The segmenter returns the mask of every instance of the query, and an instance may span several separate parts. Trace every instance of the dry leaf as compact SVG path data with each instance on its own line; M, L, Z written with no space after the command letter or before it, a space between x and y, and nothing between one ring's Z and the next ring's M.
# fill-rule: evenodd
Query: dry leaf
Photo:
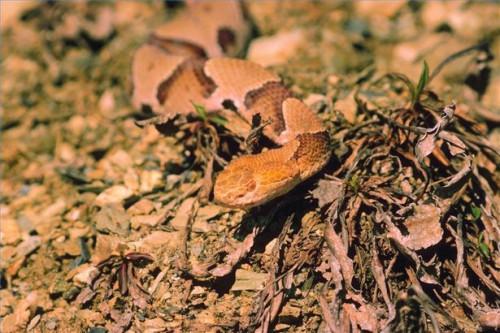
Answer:
M440 223L441 211L437 206L425 204L424 205L416 206L414 215L408 218L404 223L405 226L409 234L404 236L399 229L394 228L389 231L388 236L397 240L410 249L414 250L418 250L430 247L440 242L443 235L443 230Z
M439 196L448 198L452 196L456 193L465 185L468 180L472 170L472 158L468 157L464 162L462 169L456 174L447 182L443 186L439 186L436 188L436 192Z
M318 204L320 208L324 207L327 205L332 203L339 198L342 193L343 185L342 181L336 179L328 180L324 179L320 179L315 189L311 191L311 194L314 199L318 200Z

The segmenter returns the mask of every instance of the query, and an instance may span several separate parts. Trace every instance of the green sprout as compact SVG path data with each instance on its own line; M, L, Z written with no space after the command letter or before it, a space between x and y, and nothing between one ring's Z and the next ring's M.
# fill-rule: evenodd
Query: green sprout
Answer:
M413 106L418 102L423 91L429 81L429 69L428 65L426 61L424 61L423 66L417 86L412 90L412 104Z
M210 114L206 111L206 109L203 105L192 102L193 108L194 106L195 111L201 120L205 122L210 122L220 126L226 126L227 123L227 119L220 115L214 113Z
M478 240L478 245L477 243L478 250L482 256L488 259L490 259L490 251L486 243L483 242L484 238L483 232L482 231L479 235Z

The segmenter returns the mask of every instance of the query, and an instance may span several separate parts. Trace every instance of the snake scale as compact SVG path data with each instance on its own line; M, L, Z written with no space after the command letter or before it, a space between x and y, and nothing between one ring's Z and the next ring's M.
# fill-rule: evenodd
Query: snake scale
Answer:
M249 208L264 204L277 197L285 194L324 167L331 155L330 140L325 127L312 110L292 94L281 82L279 77L257 64L242 59L230 58L240 52L250 34L250 29L239 2L227 1L192 1L171 20L160 26L151 34L149 40L136 51L132 64L133 102L136 108L148 107L159 117L167 119L179 114L194 113L193 103L203 105L209 112L219 110L229 105L250 123L257 114L263 123L270 123L263 130L263 134L279 146L253 155L246 155L235 158L217 175L214 186L214 198L217 203L234 208Z

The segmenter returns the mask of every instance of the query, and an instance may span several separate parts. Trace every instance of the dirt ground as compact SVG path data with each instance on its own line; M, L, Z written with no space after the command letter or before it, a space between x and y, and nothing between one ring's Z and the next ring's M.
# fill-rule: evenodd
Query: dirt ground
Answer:
M184 9L170 2L2 2L1 45L1 148L2 176L0 204L0 332L6 332L366 332L492 332L500 330L499 176L500 140L500 6L493 3L461 1L440 2L248 1L244 3L255 30L247 55L279 74L294 93L314 109L328 127L334 156L323 171L288 194L264 206L247 211L224 208L211 202L212 181L224 162L241 153L245 141L231 112L185 119L158 129L153 126L139 127L136 122L151 116L131 107L131 57L153 28ZM264 49L270 42L279 52Z

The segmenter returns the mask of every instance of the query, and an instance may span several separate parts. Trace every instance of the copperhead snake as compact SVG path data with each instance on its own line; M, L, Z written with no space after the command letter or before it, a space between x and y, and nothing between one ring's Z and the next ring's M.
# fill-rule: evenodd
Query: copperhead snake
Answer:
M193 1L171 20L157 28L151 35L148 41L137 50L132 63L133 103L136 108L147 106L158 116L167 119L179 114L194 113L193 102L204 106L207 111L216 111L229 104L244 118L251 123L253 116L259 115L262 121L271 123L263 129L263 134L280 147L252 155L245 155L234 159L217 175L214 186L214 200L223 205L236 208L249 208L263 204L286 193L324 167L331 155L329 136L324 125L310 109L284 86L278 76L252 62L229 57L235 55L245 46L250 30L239 3L230 1Z

